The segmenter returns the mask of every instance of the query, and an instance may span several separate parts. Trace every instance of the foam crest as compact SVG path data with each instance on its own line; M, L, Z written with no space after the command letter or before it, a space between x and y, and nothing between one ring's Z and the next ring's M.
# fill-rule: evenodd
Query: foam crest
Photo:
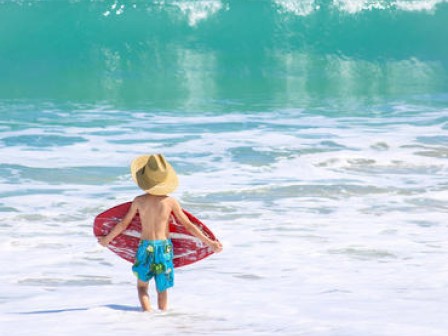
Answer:
M333 0L333 5L340 10L348 13L353 14L364 11L381 10L392 10L415 11L433 11L436 7L438 5L447 1L445 0L398 0L394 1L378 0Z
M332 0L330 7L349 14L354 14L367 11L380 10L378 11L388 10L397 11L395 10L410 11L415 11L430 12L434 11L439 4L446 3L448 0L397 0L393 1L385 0ZM293 14L299 16L307 16L319 11L323 8L325 8L323 4L318 4L313 0L274 0L274 2L279 8L279 14Z
M375 9L382 10L390 8L390 2L385 0L346 0L333 0L333 5L338 9L352 14L367 10L369 11Z
M298 16L307 16L320 9L320 6L315 3L315 0L274 0L275 4L279 7L279 13L291 13Z
M435 10L438 5L443 3L447 3L448 1L446 0L398 0L394 2L394 4L397 9L408 11L427 11L429 12Z
M180 9L182 13L188 17L188 21L190 26L196 26L200 22L207 19L222 10L224 10L229 7L224 6L220 0L209 0L205 1L176 1L171 3Z

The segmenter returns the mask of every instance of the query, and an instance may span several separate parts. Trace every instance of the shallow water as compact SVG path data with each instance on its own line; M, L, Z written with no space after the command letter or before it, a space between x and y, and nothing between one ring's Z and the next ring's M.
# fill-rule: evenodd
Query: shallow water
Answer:
M159 116L137 112L101 112L109 117L107 126L95 125L96 111L72 110L64 113L80 116L68 124L54 120L50 124L41 122L42 114L35 110L34 120L19 123L3 117L1 178L2 194L1 253L6 272L2 272L2 329L13 334L60 332L68 335L91 332L120 334L143 333L150 324L152 333L211 334L271 334L277 332L295 335L422 335L442 335L447 326L443 314L446 303L446 276L444 240L447 195L446 110L402 112L376 117L327 117L304 112L288 111L251 115L237 113L220 116ZM128 264L96 245L92 232L92 219L99 212L120 202L131 200L139 192L130 179L128 164L136 154L163 151L180 174L181 186L175 194L184 206L206 222L224 243L225 252L178 271L175 288L170 292L171 308L167 314L140 315L132 276ZM42 140L29 141L32 136Z

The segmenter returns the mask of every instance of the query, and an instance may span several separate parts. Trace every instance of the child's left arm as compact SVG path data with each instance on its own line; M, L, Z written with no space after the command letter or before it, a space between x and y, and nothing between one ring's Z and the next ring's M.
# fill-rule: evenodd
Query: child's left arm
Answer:
M217 253L222 251L223 248L221 243L218 241L214 241L207 237L197 226L192 223L184 213L178 202L172 198L172 209L174 214L186 228L191 233L213 249L213 251Z

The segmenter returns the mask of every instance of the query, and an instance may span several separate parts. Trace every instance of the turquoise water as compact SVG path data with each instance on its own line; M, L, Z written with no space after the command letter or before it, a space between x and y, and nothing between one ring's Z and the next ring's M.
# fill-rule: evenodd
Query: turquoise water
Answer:
M5 335L74 335L136 335L197 334L212 335L411 336L446 336L447 277L446 252L448 165L448 1L436 0L324 0L92 1L12 1L0 0L0 263L6 272L0 272L0 322ZM129 164L137 154L163 152L179 174L180 186L174 195L184 207L206 223L224 244L224 252L178 271L170 299L170 312L140 315L131 266L97 245L91 233L94 215L141 193L130 177Z
M447 34L448 2L435 0L417 1L346 0L334 1L294 0L230 1L48 1L1 1L0 6L0 99L25 99L108 104L121 109L140 108L162 111L219 113L237 110L256 111L283 108L313 107L350 101L368 105L384 101L434 98L446 101L448 46Z

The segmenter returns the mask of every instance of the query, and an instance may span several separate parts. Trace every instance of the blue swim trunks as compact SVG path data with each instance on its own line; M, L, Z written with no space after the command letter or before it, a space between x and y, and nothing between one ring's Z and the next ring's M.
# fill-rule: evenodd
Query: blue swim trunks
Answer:
M174 285L173 247L171 239L165 240L142 240L139 245L132 270L140 281L147 282L154 277L155 279L157 291L162 292Z

